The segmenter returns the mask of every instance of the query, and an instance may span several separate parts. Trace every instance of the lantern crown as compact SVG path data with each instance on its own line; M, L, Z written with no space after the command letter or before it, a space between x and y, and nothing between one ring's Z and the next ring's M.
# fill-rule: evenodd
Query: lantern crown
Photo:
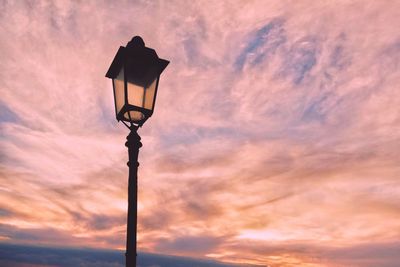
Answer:
M145 44L143 40L140 36L135 36L130 40L132 41L128 42L127 47L133 46L137 46L144 47L145 45Z

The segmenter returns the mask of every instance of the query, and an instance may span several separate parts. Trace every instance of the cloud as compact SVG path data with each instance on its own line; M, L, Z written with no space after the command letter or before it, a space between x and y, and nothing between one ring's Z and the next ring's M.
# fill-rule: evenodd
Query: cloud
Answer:
M392 266L397 259L391 252L397 248L399 201L399 111L399 68L398 3L392 2L366 4L362 1L328 3L311 1L249 1L233 3L225 1L211 3L174 1L136 2L71 2L35 3L23 2L1 2L0 48L3 56L0 65L0 207L1 239L10 242L119 248L124 248L127 187L127 152L124 144L127 131L115 121L111 83L104 75L117 49L136 35L141 35L149 47L155 48L159 56L172 61L161 77L154 116L139 130L144 146L140 149L138 225L139 248L148 252L164 251L174 255L186 255L276 266Z
M241 71L246 63L251 66L255 66L263 62L267 58L268 54L274 54L278 48L284 44L286 40L286 38L283 25L285 24L282 18L273 19L273 20L255 32L253 37L251 37L247 45L243 51L236 60L235 65Z
M187 253L195 255L199 253L208 253L212 251L216 247L223 242L223 239L212 236L207 236L204 235L200 236L186 236L178 237L173 240L160 240L157 245L157 250L162 251L168 254L175 251L179 251L182 253Z
M288 55L286 56L284 65L282 68L284 74L292 76L293 83L298 84L302 82L303 80L312 69L316 63L317 57L318 44L316 38L308 36L302 38L294 43L290 49Z
M380 243L371 244L367 243L350 246L343 246L339 248L322 242L318 244L311 244L306 242L302 243L278 244L280 243L269 244L258 241L253 241L250 243L244 241L233 245L235 249L242 252L246 251L251 253L250 257L257 258L264 256L270 263L279 266L288 266L281 263L284 257L286 262L290 262L289 265L299 263L309 266L315 265L318 266L338 266L342 265L349 266L375 266L381 264L384 266L395 266L398 259L396 252L399 246L398 242ZM267 256L270 255L283 255L278 257Z
M60 267L83 266L115 267L124 266L124 256L121 251L111 250L99 250L79 248L81 249L54 247L45 247L13 245L0 244L0 252L1 258L0 262L3 266L28 267L42 266L49 267L56 266ZM184 266L215 267L239 266L219 263L211 260L207 261L190 258L177 257L145 253L138 253L138 266L145 267L164 267L169 266L173 267Z

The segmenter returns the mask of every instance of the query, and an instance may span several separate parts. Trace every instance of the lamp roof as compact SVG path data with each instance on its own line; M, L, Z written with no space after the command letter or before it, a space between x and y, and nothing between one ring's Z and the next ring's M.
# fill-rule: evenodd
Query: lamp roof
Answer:
M118 51L111 64L106 74L106 77L114 79L119 73L122 67L126 67L129 71L128 76L132 77L139 83L145 85L153 81L150 76L160 75L169 63L167 60L159 58L154 49L146 47L142 38L136 35L127 45L126 47L121 46Z

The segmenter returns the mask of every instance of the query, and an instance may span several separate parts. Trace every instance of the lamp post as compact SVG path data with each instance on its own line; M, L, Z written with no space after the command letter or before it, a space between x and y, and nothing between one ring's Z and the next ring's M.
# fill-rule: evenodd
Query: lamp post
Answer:
M136 267L137 248L136 243L137 239L136 235L137 231L137 172L139 164L138 159L139 149L142 145L140 141L140 137L137 131L153 113L156 98L160 75L169 63L169 61L159 58L154 50L145 46L143 39L136 35L125 47L121 46L112 62L105 77L111 78L113 86L116 117L118 121L122 121L130 130L127 140L125 144L128 148L129 161L128 200L127 232L126 251L126 267Z

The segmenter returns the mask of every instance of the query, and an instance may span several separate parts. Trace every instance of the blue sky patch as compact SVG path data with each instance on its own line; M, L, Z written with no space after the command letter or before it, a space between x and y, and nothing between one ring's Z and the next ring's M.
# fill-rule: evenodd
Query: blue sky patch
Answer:
M285 58L284 65L282 70L285 76L289 76L292 78L292 82L297 85L301 83L317 63L317 39L314 37L304 37L299 40L292 45L290 49Z
M277 18L265 25L254 33L250 39L244 50L240 53L235 62L235 69L240 70L247 64L251 66L256 66L260 64L271 54L275 53L278 47L286 42L286 38L282 19Z
M0 101L0 123L5 122L18 122L19 120L19 119L18 115L11 110L7 105Z

